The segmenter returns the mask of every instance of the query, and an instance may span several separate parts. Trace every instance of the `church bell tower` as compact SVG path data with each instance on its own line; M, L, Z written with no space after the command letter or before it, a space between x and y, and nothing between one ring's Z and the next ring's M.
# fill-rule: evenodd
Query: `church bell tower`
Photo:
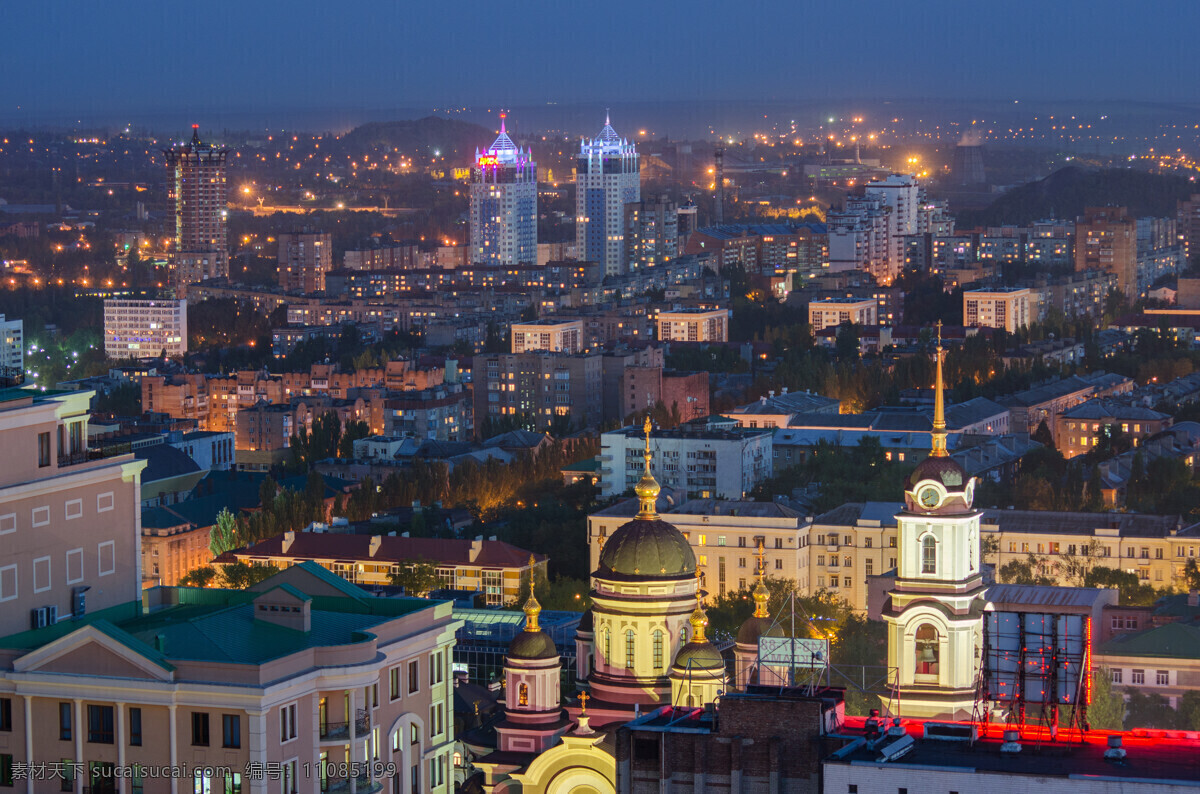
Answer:
M948 454L944 399L943 365L944 355L939 321L936 354L935 403L931 454L915 468L905 484L905 508L898 516L898 574L883 615L888 625L888 665L898 669L901 708L904 716L932 718L970 718L980 662L984 582L981 574L980 511L973 509L974 481Z

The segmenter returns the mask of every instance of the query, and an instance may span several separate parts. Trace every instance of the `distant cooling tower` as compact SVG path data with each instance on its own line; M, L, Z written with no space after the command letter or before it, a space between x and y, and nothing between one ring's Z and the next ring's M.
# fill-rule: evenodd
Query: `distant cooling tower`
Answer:
M981 185L986 183L986 179L981 145L970 143L959 143L956 147L953 158L952 169L952 178L954 183L958 185Z

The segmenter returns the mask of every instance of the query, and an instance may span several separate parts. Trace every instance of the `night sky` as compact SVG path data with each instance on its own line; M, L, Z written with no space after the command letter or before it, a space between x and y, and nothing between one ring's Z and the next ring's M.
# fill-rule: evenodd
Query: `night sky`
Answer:
M829 0L820 4L790 1L546 0L446 0L427 2L348 0L249 0L80 2L76 0L7 0L0 10L0 120L127 113L133 118L167 112L419 106L647 101L653 100L907 98L1005 100L1080 100L1109 99L1197 102L1200 60L1193 41L1200 22L1200 3L1187 0L1142 3L1062 0Z

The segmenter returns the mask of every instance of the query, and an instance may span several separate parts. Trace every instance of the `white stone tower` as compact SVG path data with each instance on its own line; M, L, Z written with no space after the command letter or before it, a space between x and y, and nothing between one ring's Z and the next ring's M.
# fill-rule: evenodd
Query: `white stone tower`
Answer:
M898 514L899 548L897 577L883 616L888 625L888 665L898 668L901 713L912 717L971 718L980 661L984 585L981 573L980 536L980 511L972 509L974 482L948 454L946 446L941 322L938 327L934 423L931 454L915 469L906 482L905 509Z

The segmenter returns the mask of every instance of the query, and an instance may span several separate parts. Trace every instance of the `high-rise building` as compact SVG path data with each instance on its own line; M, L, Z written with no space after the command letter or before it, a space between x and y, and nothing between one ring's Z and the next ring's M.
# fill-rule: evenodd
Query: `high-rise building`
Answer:
M1076 272L1091 270L1104 270L1117 275L1119 289L1129 298L1136 298L1138 294L1137 259L1137 223L1124 207L1087 207L1084 214L1076 220L1075 267Z
M517 147L506 133L505 114L501 114L501 131L491 147L482 152L477 150L472 175L470 202L471 263L502 265L532 264L537 262L537 166L530 151Z
M1184 247L1185 256L1191 258L1200 257L1200 193L1193 193L1187 201L1179 201L1177 205L1177 220L1179 237Z
M88 407L93 391L77 391L51 395L22 389L0 390L0 449L6 450L0 469L0 581L0 636L50 625L68 617L79 618L88 612L140 599L140 475L146 463L130 454L94 459L88 449Z
M277 254L279 286L285 290L309 293L325 290L325 275L332 269L332 242L330 233L316 233L306 231L294 233L283 233L278 236L278 250Z
M162 151L171 172L170 196L174 203L176 230L170 262L174 287L181 298L186 291L187 285L212 278L228 276L229 270L227 235L227 186L226 165L229 149L200 141L197 125L193 125L191 142Z
M106 299L104 303L104 323L105 355L113 359L154 357L165 352L167 356L180 356L187 352L187 300L119 299Z
M1003 288L968 290L963 293L963 325L969 327L985 327L999 329L1012 333L1029 325L1037 316L1037 298L1028 287L1001 287Z
M869 183L866 187L866 197L878 197L889 212L889 228L887 234L887 266L885 272L873 274L881 284L889 284L899 275L903 268L904 253L903 248L903 236L915 234L919 231L922 201L920 185L914 177L904 174L892 174L884 179Z
M23 361L24 348L23 341L23 323L22 319L6 320L5 315L0 314L0 385L15 385L23 379L24 368Z
M576 245L579 259L601 263L606 275L622 275L628 270L625 240L625 205L640 202L640 161L635 145L618 136L606 115L606 122L598 136L582 142L576 165Z
M637 269L656 266L678 255L678 212L676 203L665 197L656 197L625 205L626 247L626 260L630 269Z

